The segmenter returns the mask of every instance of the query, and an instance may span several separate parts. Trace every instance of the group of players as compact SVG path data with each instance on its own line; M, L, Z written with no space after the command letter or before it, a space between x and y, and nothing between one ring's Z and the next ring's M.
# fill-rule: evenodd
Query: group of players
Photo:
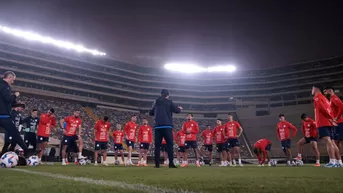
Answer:
M312 96L313 94L315 120L313 120L305 114L301 114L302 124L302 130L304 137L297 142L298 154L295 159L300 160L302 159L302 149L303 145L309 143L312 145L316 158L316 162L315 166L320 166L320 155L317 144L318 138L325 142L330 159L329 163L324 166L327 167L341 167L343 166L340 152L343 141L343 104L339 97L335 93L333 87L326 87L322 92L319 86L313 86L312 91ZM277 136L287 157L287 165L291 165L292 156L291 149L291 138L296 135L297 129L295 126L285 120L285 116L280 113L279 118L280 122L278 123L276 128L277 132ZM255 143L254 147L254 151L258 158L260 166L265 163L265 159L267 156L269 162L268 150L269 152L271 147L271 142L265 138ZM261 158L261 154L263 154L263 158ZM290 134L292 129L292 135Z

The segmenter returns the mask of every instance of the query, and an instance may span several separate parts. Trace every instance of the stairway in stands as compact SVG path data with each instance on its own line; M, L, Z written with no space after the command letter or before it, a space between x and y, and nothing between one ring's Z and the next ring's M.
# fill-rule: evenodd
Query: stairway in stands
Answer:
M248 152L252 158L253 156L251 149L252 149L252 148L250 143L244 130L243 131L242 135L243 139L244 142L246 147L247 147ZM237 113L232 113L234 120L235 120L240 123L241 126L242 124L239 118ZM243 129L244 129L244 128L242 125Z
M83 108L86 113L92 118L96 121L95 122L99 120L99 118L94 112L92 108L88 107L85 107ZM127 146L125 142L122 143L123 147L123 148L127 149ZM114 128L114 125L111 127Z

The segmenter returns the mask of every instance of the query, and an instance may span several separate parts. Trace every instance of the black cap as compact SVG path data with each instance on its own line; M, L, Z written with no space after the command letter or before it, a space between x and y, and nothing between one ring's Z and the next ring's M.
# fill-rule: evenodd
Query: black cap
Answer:
M169 91L166 89L162 89L161 91L161 95L167 97L165 96L169 96Z
M307 117L308 116L304 113L302 114L301 115L301 119L303 119Z
M19 103L15 103L17 104L12 105L12 108L21 107L25 109L25 104Z

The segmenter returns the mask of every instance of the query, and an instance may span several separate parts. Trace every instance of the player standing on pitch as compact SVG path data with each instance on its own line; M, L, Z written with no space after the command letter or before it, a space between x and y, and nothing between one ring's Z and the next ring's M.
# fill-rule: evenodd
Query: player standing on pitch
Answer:
M199 167L200 167L200 152L198 148L197 141L197 135L199 132L199 128L198 123L193 120L193 114L189 113L187 116L187 120L183 125L182 129L183 131L186 135L186 140L185 144L186 152L186 160L188 160L188 156L190 148L191 149L193 149L196 156L196 166ZM186 167L189 165L185 164L184 164L180 166L182 167Z
M124 135L124 131L122 129L121 125L117 123L116 125L116 129L112 134L114 142L114 149L115 161L115 165L118 165L119 163L118 159L117 158L118 150L121 154L122 162L125 166L126 164L124 157L123 144L122 146Z
M102 154L103 158L102 164L106 166L108 166L107 162L106 164L107 152L109 138L110 124L111 123L107 120L110 119L106 116L102 119L104 120L98 120L95 125L94 128L95 143L94 154L95 165L98 165L98 156L99 150Z
M225 127L226 126L222 125L222 121L221 119L217 119L216 124L217 124L213 131L213 136L214 136L217 149L217 151L220 155L220 158L221 164L218 166L223 167L228 166L227 155L227 151L225 141Z
M212 160L213 144L213 131L211 129L210 125L207 125L206 129L201 133L202 141L203 139L203 144L202 155L204 155L206 150L209 154L209 163L210 167L212 164Z
M187 160L185 160L185 144L186 134L181 130L179 130L176 134L176 139L175 139L178 146L177 158L177 162L178 160L180 164L187 164ZM182 160L181 161L180 156L182 156ZM179 165L178 163L177 165Z
M137 121L137 117L138 116L134 115L131 117L131 121L127 122L124 128L124 132L125 136L126 144L129 149L128 150L128 154L127 165L131 165L132 166L134 165L131 159L132 155L132 152L134 148L136 140L136 133L138 128Z
M24 140L28 148L31 144L32 145L34 150L36 150L37 146L37 137L36 135L39 122L38 114L38 110L37 109L33 109L31 112L31 116L26 117L23 121L22 119L22 124L25 124L25 127Z
M148 121L147 119L143 119L143 125L140 126L138 134L138 142L140 142L140 147L139 158L137 166L147 166L147 156L150 145L152 142L152 128L148 125ZM143 156L143 160L141 163L142 158Z
M40 151L39 155L38 153L39 162L41 163L41 160L46 147L49 141L49 139L51 132L52 127L56 127L56 118L54 114L55 111L52 107L51 109L47 111L47 113L42 114L40 117L38 127L37 138L38 148Z
M312 146L316 157L316 162L315 166L320 166L320 154L318 148L317 139L318 141L318 133L317 131L315 122L305 114L303 114L301 115L302 123L302 131L304 135L304 137L299 140L297 144L298 154L299 155L295 158L298 160L302 160L302 149L304 144L311 143Z
M243 133L243 129L240 124L236 121L233 120L233 116L230 114L228 114L228 121L225 125L225 131L224 133L227 140L227 146L228 156L229 158L231 153L233 167L234 166L236 166L235 156L235 152L237 154L238 158L238 162L239 166L243 166L243 165L241 161L239 138L242 134ZM237 133L237 131L239 128L239 133ZM228 150L232 149L231 152Z

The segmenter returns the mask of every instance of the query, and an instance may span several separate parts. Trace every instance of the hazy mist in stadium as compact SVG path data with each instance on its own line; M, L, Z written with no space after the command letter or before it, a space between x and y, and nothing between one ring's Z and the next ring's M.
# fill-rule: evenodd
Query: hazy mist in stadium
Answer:
M123 1L109 0L97 1L67 0L51 0L47 1L31 0L1 1L0 12L0 23L15 28L32 30L58 38L79 42L86 46L106 51L109 55L120 60L137 64L161 67L167 61L192 61L205 66L220 63L234 63L241 69L246 69L277 66L329 57L342 54L343 38L341 34L342 28L342 14L340 1L310 2L304 1L300 2L280 1L266 2L252 1L192 1Z

